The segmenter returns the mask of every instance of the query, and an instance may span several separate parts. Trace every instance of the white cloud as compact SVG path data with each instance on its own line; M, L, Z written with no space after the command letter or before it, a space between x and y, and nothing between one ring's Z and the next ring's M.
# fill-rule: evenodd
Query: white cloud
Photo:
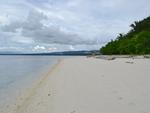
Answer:
M38 45L34 47L33 51L39 51L47 49L43 46L40 46Z

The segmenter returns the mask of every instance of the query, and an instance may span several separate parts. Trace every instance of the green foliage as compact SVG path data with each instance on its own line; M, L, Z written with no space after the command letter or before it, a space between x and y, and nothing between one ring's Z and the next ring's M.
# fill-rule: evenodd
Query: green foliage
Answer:
M116 54L150 54L150 17L147 18L141 21L137 22L136 22L133 24L131 24L132 29L126 34L125 35L121 34L118 34L120 35L116 38L117 39L113 41L113 40L100 49L100 52L103 54L109 54L107 55Z

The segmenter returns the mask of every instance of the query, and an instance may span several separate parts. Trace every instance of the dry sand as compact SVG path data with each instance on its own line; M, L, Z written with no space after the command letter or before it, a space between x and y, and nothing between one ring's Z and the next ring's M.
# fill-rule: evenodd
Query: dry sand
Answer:
M150 59L133 59L125 58L108 61L108 60L97 59L93 58L79 57L74 57L72 58L68 58L63 60L33 89L19 106L15 110L16 113L149 113L150 111Z

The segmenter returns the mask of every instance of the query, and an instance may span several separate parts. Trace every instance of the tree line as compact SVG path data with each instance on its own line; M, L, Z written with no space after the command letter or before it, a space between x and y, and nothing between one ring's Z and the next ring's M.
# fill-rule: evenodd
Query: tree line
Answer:
M136 21L132 24L130 26L132 29L126 34L119 34L115 40L112 40L105 45L105 46L100 49L100 52L103 54L111 55L114 54L150 54L150 16L140 21Z

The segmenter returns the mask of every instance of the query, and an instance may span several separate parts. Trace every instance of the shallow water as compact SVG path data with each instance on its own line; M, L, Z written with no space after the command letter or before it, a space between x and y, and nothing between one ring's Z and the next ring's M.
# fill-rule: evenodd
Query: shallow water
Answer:
M10 102L15 100L15 99L19 94L20 92L26 88L30 87L30 86L34 80L38 79L40 76L41 75L48 73L49 69L57 62L60 57L50 56L12 56L6 55L8 56L0 56L0 108L2 108L6 106L6 104L10 103Z

